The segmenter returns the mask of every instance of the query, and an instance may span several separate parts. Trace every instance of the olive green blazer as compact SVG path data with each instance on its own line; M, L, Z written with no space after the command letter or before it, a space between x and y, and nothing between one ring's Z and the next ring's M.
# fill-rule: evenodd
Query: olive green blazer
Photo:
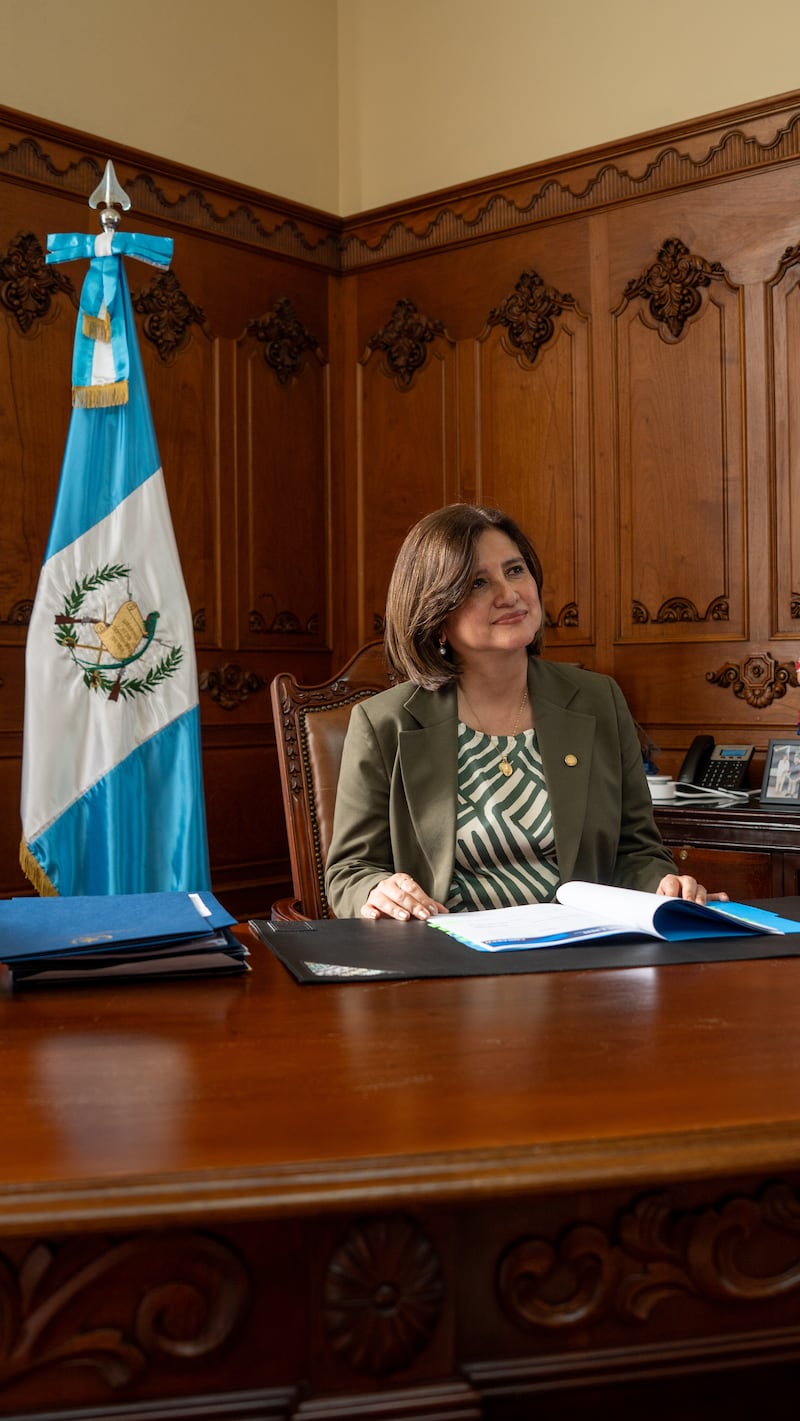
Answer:
M454 866L457 792L457 699L454 685L430 693L405 682L358 704L353 709L344 748L326 874L326 892L337 917L357 917L372 887L396 870L408 873L439 902L447 900ZM608 676L531 657L528 678L540 751L550 797L560 880L576 879L654 891L662 877L676 868L656 829L636 730L620 689Z

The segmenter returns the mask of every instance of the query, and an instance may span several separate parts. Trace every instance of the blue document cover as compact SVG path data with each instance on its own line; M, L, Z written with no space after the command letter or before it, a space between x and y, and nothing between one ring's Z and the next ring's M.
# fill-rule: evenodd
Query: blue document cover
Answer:
M167 892L147 894L17 898L0 901L0 961L10 965L28 960L147 947L155 949L210 937L220 928L231 926L236 921L209 891L195 893Z
M572 881L558 886L555 902L432 916L427 925L447 933L479 952L498 952L541 948L613 937L648 937L674 942L751 935L798 933L798 923L767 910L725 901L703 903L635 890Z

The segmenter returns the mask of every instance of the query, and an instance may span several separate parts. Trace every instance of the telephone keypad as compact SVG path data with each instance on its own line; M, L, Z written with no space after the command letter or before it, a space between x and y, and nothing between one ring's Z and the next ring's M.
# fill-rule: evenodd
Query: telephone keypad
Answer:
M739 788L743 778L741 762L733 761L711 760L703 776L703 785L708 788L724 790L733 790Z

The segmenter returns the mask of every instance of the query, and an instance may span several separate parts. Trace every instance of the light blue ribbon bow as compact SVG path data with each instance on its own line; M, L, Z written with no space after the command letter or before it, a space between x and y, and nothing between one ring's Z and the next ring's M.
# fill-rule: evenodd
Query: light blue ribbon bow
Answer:
M73 355L72 381L74 404L121 404L127 401L127 382L129 371L128 339L123 306L119 299L121 274L120 259L124 254L163 269L169 268L174 245L172 239L143 234L106 231L96 236L78 233L49 235L46 262L50 264L83 258L91 261L83 284ZM111 346L106 359L97 361L97 342ZM97 394L97 399L89 397L90 392Z

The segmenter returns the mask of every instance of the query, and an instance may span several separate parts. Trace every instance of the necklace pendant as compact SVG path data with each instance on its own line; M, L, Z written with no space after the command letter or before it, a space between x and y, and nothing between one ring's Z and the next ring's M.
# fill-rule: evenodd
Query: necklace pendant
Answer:
M499 768L501 772L505 777L509 777L512 773L512 766L504 754L500 761Z

